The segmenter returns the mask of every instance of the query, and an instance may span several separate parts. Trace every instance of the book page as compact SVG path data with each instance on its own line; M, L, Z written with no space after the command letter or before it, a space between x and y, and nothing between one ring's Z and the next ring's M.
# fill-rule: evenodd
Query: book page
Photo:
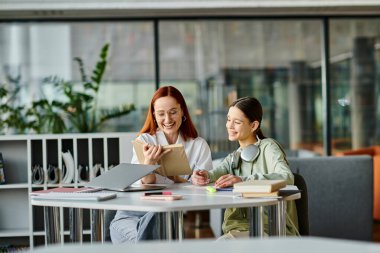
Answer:
M191 175L192 171L189 165L188 159L182 144L175 144L163 146L163 149L171 149L171 151L163 156L158 163L161 167L156 170L157 173L164 176L172 176L187 175ZM140 163L144 163L143 145L146 144L139 140L134 140L136 141L132 141L133 146L135 150L137 157Z

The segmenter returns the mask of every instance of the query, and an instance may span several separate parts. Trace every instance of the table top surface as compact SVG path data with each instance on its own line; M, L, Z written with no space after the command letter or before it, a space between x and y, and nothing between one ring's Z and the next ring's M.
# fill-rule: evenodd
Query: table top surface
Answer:
M135 244L118 245L106 244L66 244L62 247L61 245L37 248L32 251L36 253L64 253L68 252L73 253L84 253L88 252L95 253L107 252L120 253L124 252L133 253L150 253L159 250L166 253L177 253L179 250L182 253L212 252L224 253L239 252L259 252L276 253L280 252L285 253L298 253L343 252L348 253L359 252L363 253L368 252L380 252L380 245L372 242L363 242L346 240L311 237L298 237L276 238L271 237L263 239L244 239L224 241L206 240L185 240L181 242L167 242L163 241L147 242L143 242Z
M242 198L239 194L223 191L212 193L207 192L204 187L194 186L185 182L185 184L177 184L165 185L168 187L162 191L170 191L174 194L178 194L184 196L181 200L170 201L160 200L142 200L141 198L144 194L144 192L117 192L117 198L105 201L61 200L53 200L31 199L31 204L37 206L65 207L72 208L98 209L117 210L143 211L166 212L174 211L197 210L236 207L252 207L273 205L277 204L279 200L274 198ZM286 198L289 200L301 198L299 193Z

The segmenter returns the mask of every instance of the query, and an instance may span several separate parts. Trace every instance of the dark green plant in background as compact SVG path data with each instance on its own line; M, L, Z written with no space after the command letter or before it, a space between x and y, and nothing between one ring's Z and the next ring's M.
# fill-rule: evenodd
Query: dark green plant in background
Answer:
M111 119L123 116L128 114L135 109L134 104L124 104L114 108L98 110L98 101L99 91L107 65L107 59L109 44L105 44L101 50L100 57L93 70L90 78L87 77L84 64L81 58L76 57L74 60L78 64L81 78L80 84L72 81L67 81L55 76L48 77L44 80L44 84L52 84L60 95L58 99L51 100L44 98L33 102L29 108L20 108L24 113L23 117L28 118L27 127L38 133L52 133L75 132L86 133L99 131L105 122ZM26 130L21 128L18 130L23 132ZM19 127L13 124L13 127L17 128Z
M15 133L23 133L26 129L30 128L30 124L27 120L27 114L25 106L17 104L17 97L20 91L20 84L21 76L12 77L9 73L6 77L8 84L0 84L0 133L3 133L7 131L11 131Z

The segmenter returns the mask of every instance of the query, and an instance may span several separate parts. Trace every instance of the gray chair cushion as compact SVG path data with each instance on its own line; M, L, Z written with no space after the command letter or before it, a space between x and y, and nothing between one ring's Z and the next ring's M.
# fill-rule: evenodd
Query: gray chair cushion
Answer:
M372 226L373 222L372 217L373 195L373 173L372 158L369 156L349 156L345 157L326 157L304 158L288 158L292 172L302 175L306 183L308 191L309 217L309 235L316 236L372 241Z

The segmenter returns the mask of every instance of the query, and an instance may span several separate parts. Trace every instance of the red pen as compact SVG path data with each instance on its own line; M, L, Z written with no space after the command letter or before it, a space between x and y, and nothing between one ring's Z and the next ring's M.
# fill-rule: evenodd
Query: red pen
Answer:
M144 196L157 195L172 195L172 192L170 191L162 191L158 192L146 192L145 191Z

